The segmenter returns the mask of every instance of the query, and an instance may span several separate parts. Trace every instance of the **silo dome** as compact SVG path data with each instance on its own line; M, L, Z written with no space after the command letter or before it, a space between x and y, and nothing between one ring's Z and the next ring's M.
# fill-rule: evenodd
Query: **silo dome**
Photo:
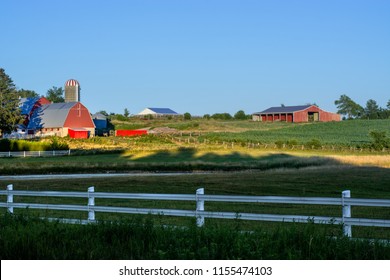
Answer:
M73 79L68 79L70 80L66 81L65 86L80 86L79 82L77 80Z

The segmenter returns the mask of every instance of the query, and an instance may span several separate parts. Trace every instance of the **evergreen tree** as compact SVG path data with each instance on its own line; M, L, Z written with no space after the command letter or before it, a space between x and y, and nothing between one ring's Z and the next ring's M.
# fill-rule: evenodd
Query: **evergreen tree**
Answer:
M19 106L19 100L16 89L15 90L15 85L10 77L6 74L4 69L0 67L0 133L1 137L4 133L9 133L15 130L16 126L21 119L20 111Z
M380 109L376 101L372 99L369 99L366 104L366 106L364 110L365 116L365 118L370 119L378 119L379 117Z
M130 114L129 110L126 108L124 110L124 115L123 113L124 117L128 118Z
M32 98L39 97L39 96L36 92L32 90L27 90L21 89L17 91L17 92L18 97L25 98Z

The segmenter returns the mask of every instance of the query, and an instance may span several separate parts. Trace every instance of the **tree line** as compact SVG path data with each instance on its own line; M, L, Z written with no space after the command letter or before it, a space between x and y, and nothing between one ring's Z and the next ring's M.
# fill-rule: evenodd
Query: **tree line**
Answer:
M372 99L370 99L366 102L366 106L364 107L355 102L351 98L344 94L340 96L340 98L334 102L338 109L337 113L344 115L344 119L386 119L390 118L390 98L387 103L385 108L380 107L376 101Z
M2 68L0 68L0 136L7 133L10 133L15 130L16 126L22 122L22 118L20 108L20 98L32 98L39 97L39 94L32 90L18 89L10 76L6 74L5 70ZM56 103L65 102L64 95L64 91L62 87L57 87L53 86L52 88L48 90L45 97L51 102Z

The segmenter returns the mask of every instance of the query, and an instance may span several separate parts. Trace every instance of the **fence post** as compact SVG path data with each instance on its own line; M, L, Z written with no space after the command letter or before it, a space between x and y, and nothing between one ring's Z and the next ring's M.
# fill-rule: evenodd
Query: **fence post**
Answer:
M351 197L351 193L350 190L346 190L342 192L342 216L343 228L343 232L344 236L351 237L352 237L352 229L351 225L350 225L345 222L345 218L350 218L351 216L351 205L346 203L345 202L344 198L349 198Z
M92 209L90 209L90 206L95 206L95 199L93 195L94 191L94 186L92 186L88 188L88 221L95 221L95 211Z
M196 217L197 225L198 227L202 227L204 224L204 216L202 215L200 211L204 211L204 200L198 197L200 196L197 195L204 195L204 188L200 188L196 190Z
M13 194L11 193L12 194L7 194L7 206L10 203L12 206L13 201ZM8 206L8 208L7 208L9 213L13 214L14 208L11 206ZM7 191L12 191L13 189L13 185L11 184L7 186Z

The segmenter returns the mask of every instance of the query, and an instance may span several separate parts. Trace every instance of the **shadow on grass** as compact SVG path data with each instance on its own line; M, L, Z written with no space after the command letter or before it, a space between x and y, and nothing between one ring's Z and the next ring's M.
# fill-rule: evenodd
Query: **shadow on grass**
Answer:
M318 156L297 156L285 153L276 153L260 154L256 152L218 151L209 151L211 152L200 151L194 148L181 148L176 150L165 150L149 152L136 152L132 154L128 152L121 151L106 153L87 154L62 157L44 158L14 158L0 159L0 175L37 174L41 174L94 173L144 171L149 172L181 172L204 171L230 171L253 170L296 169L310 167L319 167L350 166L335 159Z
M165 166L179 166L177 167L192 166L204 167L209 166L215 168L220 167L222 170L230 167L240 169L250 168L263 169L286 168L299 168L311 166L336 165L342 164L338 160L322 157L299 157L284 153L265 154L257 156L235 151L222 153L212 152L204 153L192 148L181 148L174 151L159 151L140 157L136 154L121 155L125 158L130 159L133 163L148 164L162 164Z

